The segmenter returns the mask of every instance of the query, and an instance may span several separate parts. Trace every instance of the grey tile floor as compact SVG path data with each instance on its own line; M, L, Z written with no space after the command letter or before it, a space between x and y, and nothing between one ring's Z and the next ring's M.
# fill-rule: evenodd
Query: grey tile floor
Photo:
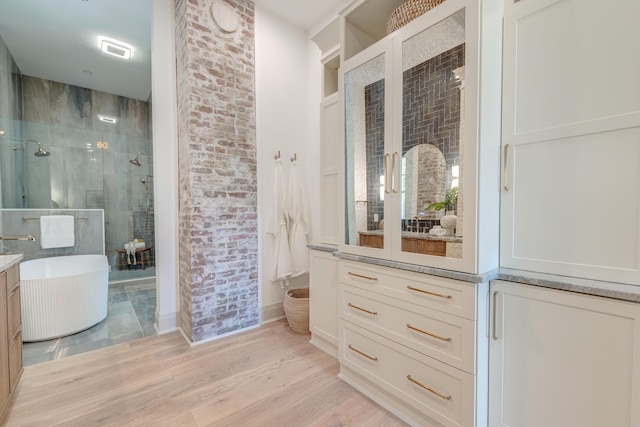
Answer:
M154 326L156 301L155 277L135 281L115 283L109 283L108 310L107 318L87 330L68 336L41 342L23 343L23 361L24 367L94 350L156 334Z

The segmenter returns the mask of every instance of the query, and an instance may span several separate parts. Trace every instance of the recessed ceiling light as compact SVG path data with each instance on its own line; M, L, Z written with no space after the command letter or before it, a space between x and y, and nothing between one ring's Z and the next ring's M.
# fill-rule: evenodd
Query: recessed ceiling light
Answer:
M101 121L106 122L104 123L114 124L117 122L117 118L115 117L103 115L98 115L98 119Z
M131 47L130 47L124 43L118 41L105 39L103 37L100 41L100 47L102 52L125 59L129 59L132 51Z
M4 136L5 135L5 131L4 130L0 130L0 136Z

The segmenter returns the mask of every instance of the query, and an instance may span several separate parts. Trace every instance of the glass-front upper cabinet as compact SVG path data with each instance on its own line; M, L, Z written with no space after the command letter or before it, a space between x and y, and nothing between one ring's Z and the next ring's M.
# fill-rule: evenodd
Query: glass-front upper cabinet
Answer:
M464 146L465 22L465 10L462 9L417 33L397 42L396 46L400 46L401 75L396 86L401 103L398 109L399 126L393 134L400 142L400 162L398 166L401 184L399 221L396 225L400 232L400 251L441 257L462 258L463 234L463 189L462 182Z
M382 42L361 54L358 61L351 61L352 67L343 66L344 72L343 82L345 137L344 168L345 202L345 227L344 244L351 247L351 252L378 257L389 256L389 245L385 243L385 205L392 191L397 191L398 185L392 178L390 171L392 160L389 151L391 147L391 128L387 124L391 111L390 94L388 90L391 65L388 49L391 44Z
M477 162L479 149L479 54L480 38L477 0L447 0L347 61L343 78L345 141L345 241L341 251L433 267L476 273L483 268L478 257L478 196L484 189L479 187ZM486 129L494 131L493 147L486 150L494 155L486 164L494 168L493 182L486 181L487 188L493 185L488 226L492 236L488 247L494 260L497 253L499 126L499 121ZM487 103L487 111L499 118L499 86L493 81L496 92L492 103ZM491 260L486 264L497 267L497 261ZM500 65L496 65L498 84Z

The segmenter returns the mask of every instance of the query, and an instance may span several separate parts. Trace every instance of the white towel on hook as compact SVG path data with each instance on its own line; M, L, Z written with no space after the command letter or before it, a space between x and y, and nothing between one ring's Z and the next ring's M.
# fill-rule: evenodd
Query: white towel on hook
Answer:
M271 216L267 224L267 233L272 234L274 239L273 254L273 262L271 272L271 281L282 281L287 279L292 275L291 257L288 240L288 226L287 217L284 208L284 202L285 192L281 159L277 159L274 174L273 196Z
M289 221L289 233L288 237L291 256L292 271L292 278L308 272L309 268L309 262L308 255L309 251L307 247L310 230L310 211L309 207L308 194L305 188L303 176L297 172L297 162L293 161L292 167L289 180L289 185L285 201L285 208Z
M52 215L48 216L40 216L40 242L42 249L71 247L75 245L75 241L74 216L70 215Z

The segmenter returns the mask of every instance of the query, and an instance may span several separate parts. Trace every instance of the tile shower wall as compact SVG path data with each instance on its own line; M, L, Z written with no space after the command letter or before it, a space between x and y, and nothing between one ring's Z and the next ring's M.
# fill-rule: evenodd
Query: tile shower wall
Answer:
M259 324L258 283L257 188L256 162L254 32L254 4L249 0L222 1L238 19L239 26L236 32L224 32L217 26L210 13L211 2L202 0L177 0L175 5L178 100L179 178L179 249L180 313L179 326L194 343Z
M18 174L12 172L12 168L8 167L11 157L6 154L8 146L7 141L14 135L21 136L23 131L22 128L22 84L21 75L14 61L1 36L0 37L0 183L14 189L17 182L21 182L22 176L22 171ZM13 193L9 201L9 205L14 205L19 202L15 199L15 193Z
M3 206L13 208L33 208L72 209L91 208L104 209L105 215L107 253L111 263L115 266L116 249L122 248L124 243L136 238L143 239L149 246L154 244L153 222L152 145L149 136L148 102L27 76L22 76L23 102L22 135L12 135L4 140L2 156L10 159L2 173L24 174L23 179L12 186L3 182ZM35 143L22 144L27 139L38 140L46 150L51 152L50 157L36 157L32 155L38 147ZM99 121L98 114L115 117L119 120L113 125ZM128 162L141 152L139 159L142 166L138 167ZM147 181L150 191L146 191L141 179ZM107 145L104 150L99 147L104 141Z
M104 233L104 213L102 209L62 210L32 209L4 209L2 213L2 229L11 230L11 234L30 235L36 237L36 242L20 241L4 241L4 249L16 253L22 253L25 261L42 258L57 256L94 254L105 254L105 249L103 245ZM40 224L39 217L46 215L70 215L75 217L74 226L75 243L73 247L42 249L39 243L41 239Z
M403 72L403 155L414 146L424 143L436 146L444 155L448 170L459 162L460 118L460 80L456 79L453 70L464 66L464 43ZM367 221L369 230L377 229L377 223L373 221L375 213L382 219L384 206L379 200L380 182L379 176L383 174L384 140L382 135L384 131L384 81L382 80L365 87L367 142ZM451 178L449 175L446 188L450 187ZM434 226L432 221L428 226Z

